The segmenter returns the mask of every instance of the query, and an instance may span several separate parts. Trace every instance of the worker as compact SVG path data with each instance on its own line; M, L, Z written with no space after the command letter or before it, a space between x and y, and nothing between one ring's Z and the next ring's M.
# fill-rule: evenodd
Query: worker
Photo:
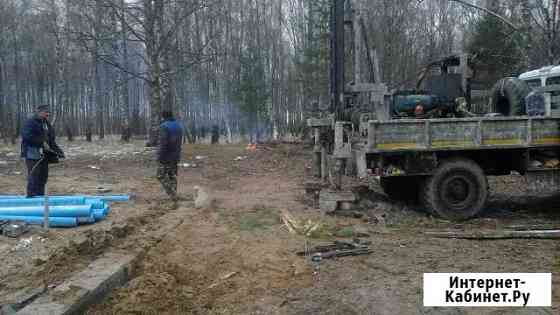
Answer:
M21 148L21 157L25 159L28 173L27 188L27 197L41 196L45 196L45 188L48 178L49 168L48 164L53 163L57 163L59 158L64 158L64 154L61 148L57 144L55 138L55 131L49 122L50 111L48 105L41 105L37 107L37 112L30 118L26 121L21 133L22 137Z
M424 107L421 101L416 101L415 109L414 110L414 114L416 119L421 119L425 118L425 112Z
M177 183L178 163L181 158L182 143L183 133L183 129L180 124L174 119L172 111L163 111L161 115L163 120L162 124L160 126L159 146L158 155L158 160L159 164L157 173L157 177L166 193L175 204L178 200L177 193Z

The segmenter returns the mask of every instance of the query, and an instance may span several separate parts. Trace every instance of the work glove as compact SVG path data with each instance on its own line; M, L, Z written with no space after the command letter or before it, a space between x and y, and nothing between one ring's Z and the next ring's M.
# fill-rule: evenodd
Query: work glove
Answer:
M60 159L64 159L65 157L64 152L61 150L53 150L46 142L43 146L44 153L45 152L47 152L51 154L55 155Z

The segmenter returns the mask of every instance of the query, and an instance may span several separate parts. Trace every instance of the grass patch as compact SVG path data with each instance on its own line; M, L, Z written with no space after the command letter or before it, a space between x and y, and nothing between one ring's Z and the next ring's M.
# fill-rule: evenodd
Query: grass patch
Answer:
M269 228L280 223L280 219L277 211L273 209L268 208L261 205L256 205L250 213L245 213L238 218L237 221L238 228L242 231L247 231L264 230Z
M262 230L267 229L270 227L279 223L279 219L277 215L273 215L270 213L250 213L241 217L238 221L239 229L243 231L247 231Z
M355 234L354 228L352 226L348 226L338 230L335 232L335 236L343 238L350 238L354 236Z

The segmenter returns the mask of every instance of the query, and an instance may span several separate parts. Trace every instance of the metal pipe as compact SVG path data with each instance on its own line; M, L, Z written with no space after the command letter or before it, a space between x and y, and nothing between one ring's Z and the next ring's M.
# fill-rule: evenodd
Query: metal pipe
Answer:
M49 227L49 203L48 190L48 186L49 185L45 184L45 193L44 202L43 221L43 227L44 229L48 229Z

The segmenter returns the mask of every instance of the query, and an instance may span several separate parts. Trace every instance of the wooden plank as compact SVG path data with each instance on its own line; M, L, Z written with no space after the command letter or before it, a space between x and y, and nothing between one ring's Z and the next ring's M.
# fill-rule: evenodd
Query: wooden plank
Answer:
M476 137L478 121L459 121L452 123L440 122L436 120L431 122L431 132L430 130L431 143L433 148L452 147L471 147L476 146Z
M368 136L369 145L367 149L368 153L423 151L484 150L506 148L522 148L548 146L560 146L560 119L552 117L494 117L462 118L419 120L414 119L387 121L368 121L370 131L376 131Z
M413 121L403 122L399 124L394 124L382 122L377 124L375 138L376 148L392 150L397 149L412 149L423 148L425 143L424 125L426 121L424 120L415 120Z
M484 230L474 231L470 232L464 231L445 231L425 232L426 235L438 238L470 239L474 240L491 239L560 239L560 230L534 230L514 231Z
M501 121L481 121L483 134L482 139L482 145L501 145L505 146L510 145L521 145L526 144L527 134L527 120L521 121L513 121L509 120Z
M556 145L560 144L560 128L559 124L560 120L556 119L547 119L545 120L532 120L532 126L531 131L532 135L531 144L534 145Z

